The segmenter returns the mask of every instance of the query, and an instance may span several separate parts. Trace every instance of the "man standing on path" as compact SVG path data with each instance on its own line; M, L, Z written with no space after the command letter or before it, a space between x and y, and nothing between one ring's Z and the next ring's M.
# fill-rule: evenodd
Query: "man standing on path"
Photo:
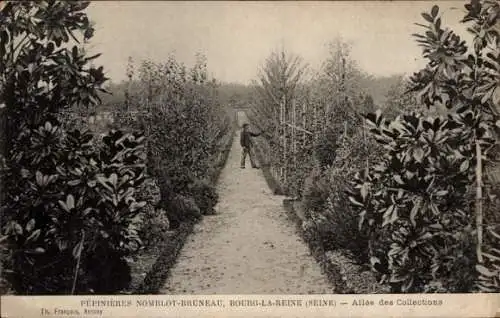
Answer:
M247 123L243 124L243 128L240 135L240 143L242 147L241 168L244 169L245 167L245 163L247 154L249 155L251 164L252 167L258 169L258 166L256 165L254 156L252 148L252 142L251 138L259 136L262 133L253 133L249 131L249 125L250 124Z

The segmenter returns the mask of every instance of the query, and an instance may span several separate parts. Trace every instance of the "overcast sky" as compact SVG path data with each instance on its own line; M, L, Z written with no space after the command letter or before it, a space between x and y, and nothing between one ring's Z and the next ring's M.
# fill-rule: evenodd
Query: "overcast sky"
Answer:
M210 72L220 81L246 83L255 78L258 68L271 51L283 45L285 49L300 55L313 67L317 67L328 55L327 44L339 36L353 44L352 56L364 70L374 75L388 75L413 72L425 64L420 57L421 51L410 34L422 30L413 22L422 22L421 11L428 11L436 1L356 2L343 1L335 2L228 2L108 1L102 2L95 1L88 9L89 16L96 24L96 35L91 41L92 52L102 52L99 62L104 66L114 83L124 79L128 55L137 60L150 58L156 61L162 61L173 52L177 59L188 64L193 63L195 53L200 52L206 55ZM463 15L463 1L439 1L443 18L443 25L447 25L463 34L463 27L458 22Z

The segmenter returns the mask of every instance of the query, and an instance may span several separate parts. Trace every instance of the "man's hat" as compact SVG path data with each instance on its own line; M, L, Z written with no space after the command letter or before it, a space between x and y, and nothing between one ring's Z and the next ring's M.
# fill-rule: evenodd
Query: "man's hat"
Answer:
M250 125L248 123L244 123L242 127L246 127Z

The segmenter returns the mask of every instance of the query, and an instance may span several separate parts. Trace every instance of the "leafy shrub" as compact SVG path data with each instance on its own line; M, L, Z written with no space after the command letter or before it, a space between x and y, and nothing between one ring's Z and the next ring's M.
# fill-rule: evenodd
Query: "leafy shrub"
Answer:
M337 131L335 128L330 126L331 127L327 127L324 133L320 135L315 145L315 156L319 163L321 167L329 167L334 163L336 155L336 151L338 147L337 140L342 132Z
M145 180L141 186L138 190L137 198L142 201L146 201L148 205L155 207L159 205L161 199L160 190L157 180L153 178L149 177L145 179Z
M143 244L143 248L149 250L153 249L157 246L159 242L163 241L166 237L166 233L170 228L170 221L165 210L156 207L148 203L144 208L141 217L140 227L138 233L140 237Z
M355 210L351 209L348 205L346 207L347 196L340 191L339 190L336 195L332 193L328 199L326 208L324 214L330 225L329 228L330 233L329 238L329 243L325 244L329 246L329 250L335 250L340 249L349 256L358 264L363 265L368 263L368 235L363 229L359 229L359 223L358 216Z
M342 250L342 252L348 254L353 261L360 265L364 265L368 263L368 239L365 233L359 232L357 214L350 209L340 208L334 205L328 197L324 209L320 211L308 210L305 229L308 236L315 238L320 246L326 251Z
M498 204L489 189L498 189L498 161L500 153L500 146L498 142L500 90L498 86L500 79L499 49L500 37L498 26L500 15L500 4L496 1L487 0L483 1L472 0L465 5L465 15L461 22L469 24L468 32L473 36L470 53L467 49L467 43L451 30L442 28L438 6L433 7L430 13L424 13L423 16L428 24L425 35L416 35L424 50L424 56L431 61L426 68L412 76L413 90L419 92L421 101L429 106L444 105L452 111L461 114L472 113L475 120L463 122L461 129L470 131L469 142L475 143L477 156L481 155L482 160L475 165L476 182L475 187L477 200L474 205L474 212L476 219L476 252L478 264L476 267L481 279L485 278L482 269L488 268L494 273L500 264L499 259L487 252L499 245L492 230L497 230L491 217L498 211ZM481 291L499 290L498 284L480 284Z
M310 173L304 182L304 186L303 203L306 210L306 217L309 211L319 212L325 209L329 194L327 185L325 181L325 178L323 173L319 167L315 167Z
M467 134L460 130L459 116L456 121L449 119L425 119L416 114L410 114L401 117L392 122L386 121L379 115L371 115L367 117L373 127L371 131L387 151L380 162L372 167L368 174L358 173L355 179L355 195L350 198L353 205L359 208L361 218L360 223L374 233L385 228L389 229L390 237L385 240L391 245L385 248L384 263L388 265L388 280L396 290L405 292L412 291L422 291L423 286L437 277L440 271L455 265L455 258L449 259L458 250L465 252L459 246L464 238L471 235L471 220L468 209L468 185L472 179L469 167L472 163L466 158L473 158L471 147L467 142ZM470 268L462 268L462 273L472 272ZM380 262L371 250L372 260ZM469 258L474 257L470 255L462 255Z
M315 167L307 177L304 183L304 189L302 203L303 203L305 220L303 226L304 230L304 234L307 240L312 240L316 243L315 245L320 247L326 251L335 247L330 244L335 233L332 232L333 227L331 221L326 217L325 212L330 203L329 200L328 186L326 182L324 173L319 167Z
M71 291L88 292L113 292L126 286L129 274L124 258L137 250L141 243L137 233L137 215L145 203L134 200L135 188L140 186L144 176L143 137L113 132L103 138L99 146L92 146L92 134L75 131L65 133L59 127L48 122L37 130L23 132L32 140L31 149L15 157L16 169L7 170L7 179L18 181L7 183L7 192L10 199L4 207L5 214L9 216L4 229L7 236L13 259L10 278L16 291L22 293L66 293ZM121 274L120 280L111 279L110 273Z
M170 223L166 211L160 208L161 197L159 185L157 183L156 179L150 177L149 176L138 190L137 199L146 202L146 204L141 212L138 233L142 243L142 247L146 250L154 249L159 242L163 241L166 237L165 233L170 229Z
M33 129L45 124L50 115L55 116L59 111L73 106L77 109L81 106L91 107L99 102L98 91L103 90L101 86L105 81L102 67L98 68L91 66L92 61L100 55L87 56L84 50L76 46L71 46L70 39L88 41L93 35L94 30L83 10L89 5L88 1L74 2L52 1L26 2L9 2L2 7L0 14L0 71L2 84L1 103L4 104L6 152L8 154L14 145L18 143L17 134L26 126ZM54 20L54 15L60 19Z
M161 197L160 205L165 211L172 227L176 228L180 222L198 219L201 214L213 213L213 208L218 200L211 176L217 168L218 158L222 150L219 143L232 131L233 121L225 110L216 102L215 81L208 81L206 69L206 61L199 55L197 62L190 70L171 56L165 63L154 63L146 60L139 66L138 77L140 90L134 95L130 95L127 105L138 112L132 116L118 116L118 122L133 129L144 130L148 140L147 148L148 154L148 173L157 178Z
M316 229L326 250L335 250L339 249L348 254L357 264L364 264L368 262L368 236L366 232L359 229L358 225L359 221L357 211L351 208L348 203L348 197L343 191L356 171L360 169L377 154L378 149L370 139L367 144L363 139L363 134L355 130L349 130L349 134L342 134L338 136L337 146L334 160L325 168L318 167L313 170L306 183L303 202L307 210L312 212L311 217L321 221L321 226Z
M496 183L491 185L491 187L487 193L487 213L485 216L485 224L487 224L484 246L485 246L482 254L485 260L484 264L477 264L476 267L479 277L476 283L479 290L486 292L498 292L500 288L500 228L498 225L500 222L500 200L500 184Z
M191 173L181 166L177 171L174 166L164 166L163 170L157 168L160 197L159 207L166 211L166 213L172 228L177 228L181 222L189 221L193 221L197 219L201 216L200 210L195 201L191 196L189 192L189 187L193 181L193 177Z
M181 222L185 222L198 220L202 214L198 206L195 201L192 197L178 194L175 194L170 201L166 203L165 209L173 227L173 228L177 228Z
M477 264L476 268L479 274L479 278L477 282L477 285L480 290L486 292L498 292L500 289L500 266L499 262L500 256L500 251L498 247L500 246L500 233L493 228L490 228L488 231L490 236L495 240L487 246L486 250L483 254L486 260L485 264Z
M215 214L214 208L218 201L218 196L216 190L217 189L206 180L197 180L189 186L189 191L197 205L200 209L201 213L206 214Z
M380 114L369 114L367 118L374 128L370 131L387 150L384 158L367 172L358 174L355 180L351 200L353 205L359 208L362 224L368 227L380 250L372 244L370 249L372 262L385 273L388 282L396 292L421 291L439 291L458 292L471 291L477 275L473 270L476 262L481 263L485 247L480 234L483 229L482 194L482 169L491 167L492 160L498 153L496 129L498 93L497 87L500 71L497 63L499 38L497 29L500 7L496 1L472 1L465 5L467 14L462 22L473 21L473 26L468 30L474 34L474 53L467 55L467 45L451 29L442 29L438 5L421 15L427 22L425 35L416 34L417 40L424 49L424 56L431 61L426 68L412 76L412 90L418 92L420 101L429 107L443 105L452 110L448 118L436 117L425 118L417 114L407 114L392 121L385 120ZM498 259L494 254L485 253L486 262L477 265L481 290L490 291L498 287L496 281ZM474 189L478 200L474 201L471 195Z
M108 293L122 289L131 278L125 257L136 251L141 243L137 233L137 216L145 203L135 200L136 189L143 183L145 165L144 138L137 134L125 134L119 131L112 131L99 140L86 130L65 128L58 119L63 117L61 111L71 109L75 111L94 106L99 102L98 92L105 80L102 67L96 68L90 65L98 55L88 57L82 48L71 46L70 39L87 41L94 34L89 19L83 11L90 2L37 1L33 2L7 2L0 11L0 59L2 119L5 136L5 169L2 177L5 193L2 202L3 232L9 255L4 264L7 277L15 291L20 294L93 292Z

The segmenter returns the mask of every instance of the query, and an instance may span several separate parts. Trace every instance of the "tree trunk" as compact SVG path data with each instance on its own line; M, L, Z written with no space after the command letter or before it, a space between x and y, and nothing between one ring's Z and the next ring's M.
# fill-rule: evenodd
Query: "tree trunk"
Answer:
M483 222L482 185L482 154L480 146L478 141L476 139L476 156L477 160L476 171L476 216L477 240L477 244L476 249L477 259L478 263L483 263L482 251L483 233Z

